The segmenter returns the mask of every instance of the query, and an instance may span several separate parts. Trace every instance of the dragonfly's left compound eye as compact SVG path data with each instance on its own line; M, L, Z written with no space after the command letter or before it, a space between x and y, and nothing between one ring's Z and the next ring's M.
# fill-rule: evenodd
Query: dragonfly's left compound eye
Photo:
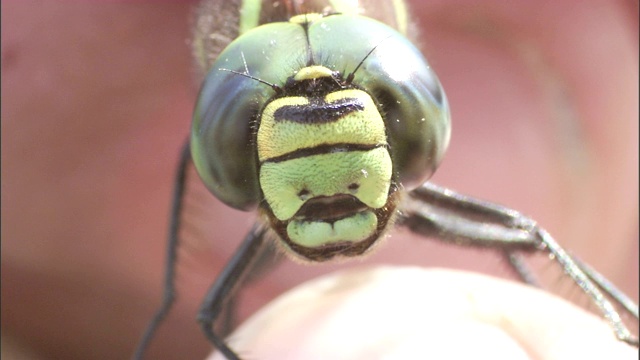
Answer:
M408 39L389 28L365 17L329 17L324 20L323 29L317 39L312 36L316 34L311 27L312 42L316 40L320 49L318 57L338 58L347 58L344 65L340 64L337 68L353 69L353 63L361 60L355 54L370 53L354 74L353 84L369 93L377 102L384 120L396 179L406 190L412 190L431 177L439 164L448 146L450 134L450 116L448 103L444 92L437 77L421 53ZM331 37L320 37L328 27L336 35ZM351 64L345 54L339 57L335 54L350 53Z

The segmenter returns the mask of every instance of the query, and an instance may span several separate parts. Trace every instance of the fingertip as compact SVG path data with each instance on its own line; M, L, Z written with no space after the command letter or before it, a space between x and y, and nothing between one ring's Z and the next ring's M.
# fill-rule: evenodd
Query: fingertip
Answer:
M378 267L332 274L306 283L284 294L257 313L237 330L229 341L231 346L249 359L391 359L422 358L562 359L571 358L637 358L637 350L615 340L609 327L601 320L547 293L519 284L482 275L457 271L408 267Z

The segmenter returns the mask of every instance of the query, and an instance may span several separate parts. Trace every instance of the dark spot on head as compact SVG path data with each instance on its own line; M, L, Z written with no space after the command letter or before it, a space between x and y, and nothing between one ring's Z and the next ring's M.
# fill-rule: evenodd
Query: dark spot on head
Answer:
M299 191L297 195L299 195L297 196L303 200L309 196L310 195L310 191L306 189L303 189Z

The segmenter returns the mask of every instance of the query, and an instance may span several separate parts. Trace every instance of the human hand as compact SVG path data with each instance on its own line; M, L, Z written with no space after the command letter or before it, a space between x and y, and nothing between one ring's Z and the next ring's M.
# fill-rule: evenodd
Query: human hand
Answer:
M618 341L607 324L599 318L546 292L527 286L478 274L450 270L383 266L328 275L306 283L282 295L250 318L229 339L229 345L246 359L339 359L346 360L369 359L535 359L635 359L638 355L637 349ZM215 352L208 360L224 360L221 354Z

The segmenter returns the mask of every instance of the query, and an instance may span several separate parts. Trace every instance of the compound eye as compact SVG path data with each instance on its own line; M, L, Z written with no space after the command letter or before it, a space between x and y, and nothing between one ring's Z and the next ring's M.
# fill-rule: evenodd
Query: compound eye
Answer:
M258 110L251 98L251 88L256 84L248 84L245 78L218 71L209 74L200 93L194 114L191 142L192 157L201 178L210 191L219 199L231 207L243 210L250 210L256 207L260 195L257 177L255 148L252 143L251 125L255 120Z
M327 57L336 61L335 69L354 69L360 64L353 74L352 84L370 94L376 101L384 118L395 177L405 189L410 190L420 185L431 176L440 162L448 145L450 134L450 115L446 97L436 76L419 50L406 38L394 30L374 20L355 16L338 16L322 19L322 26L310 28L310 37L315 49L323 49L318 54L318 58ZM348 56L336 57L331 54L346 54L345 49L348 49ZM328 28L336 36L327 36Z
M395 172L404 189L411 190L420 185L434 173L448 146L450 134L450 114L447 100L443 90L436 76L418 50L404 38L398 38L396 42L382 45L393 48L389 51L374 53L370 66L363 70L362 86L376 96L385 118L385 122ZM365 78L367 72L371 72L371 76ZM354 82L360 80L357 76Z
M194 114L191 135L191 152L194 163L200 177L211 192L219 199L231 207L247 211L256 208L262 198L258 177L258 165L255 135L259 113L264 105L276 95L274 89L265 83L277 85L291 75L291 63L296 64L301 63L306 57L306 39L301 25L282 22L264 25L253 29L245 33L232 42L218 57L212 65L200 91ZM263 84L255 79L265 80Z
M411 190L419 186L431 177L440 163L449 144L450 132L450 115L446 97L435 74L429 69L423 72L418 72L407 81L399 82L377 83L375 93L379 94L379 99L386 116L385 121L395 170L399 180L405 189Z
M399 181L405 189L411 190L419 186L432 176L439 164L448 146L451 132L451 123L448 102L438 78L419 51L406 39L398 38L396 42L384 46L397 47L385 52L374 53L371 66L367 67L364 72L372 72L372 75L386 68L384 76L366 78L364 87L376 95L385 116L385 121L395 172Z

